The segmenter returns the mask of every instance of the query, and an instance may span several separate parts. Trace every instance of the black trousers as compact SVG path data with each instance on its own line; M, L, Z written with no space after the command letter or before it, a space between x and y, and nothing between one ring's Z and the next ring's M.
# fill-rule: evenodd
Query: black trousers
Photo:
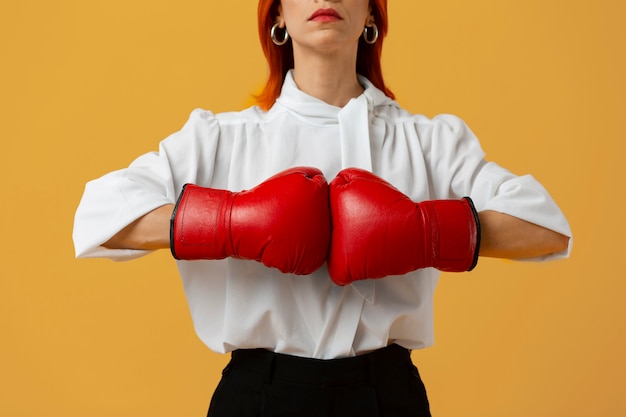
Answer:
M351 358L326 360L303 358L273 353L263 349L235 350L211 401L208 417L334 417L431 417L427 396L417 369L412 363L409 351L397 345L391 345L383 349L367 354Z

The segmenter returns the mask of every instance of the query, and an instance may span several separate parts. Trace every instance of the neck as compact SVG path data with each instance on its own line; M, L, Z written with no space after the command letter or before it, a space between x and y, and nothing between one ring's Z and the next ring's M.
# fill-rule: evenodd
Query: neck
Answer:
M345 51L334 53L330 52L322 53L301 53L294 47L294 80L300 90L329 104L339 107L345 106L352 98L356 98L363 92L363 88L358 81L356 71L356 48L353 54L346 54Z

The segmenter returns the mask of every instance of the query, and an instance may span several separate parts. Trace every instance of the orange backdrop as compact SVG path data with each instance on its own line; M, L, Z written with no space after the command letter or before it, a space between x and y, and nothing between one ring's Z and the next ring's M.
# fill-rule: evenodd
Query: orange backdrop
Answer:
M86 181L126 165L139 154L156 149L159 140L180 128L193 108L202 107L218 112L246 107L265 79L266 69L256 37L255 2L110 0L106 2L36 0L29 2L4 2L0 16L0 114L2 130L0 261L0 415L13 417L134 416L202 416L227 358L210 352L195 337L175 265L166 251L128 263L74 259L71 238L73 215ZM624 136L622 126L626 109L625 61L626 3L620 0L446 1L390 1L391 28L383 59L387 81L405 108L432 116L443 112L461 115L480 138L487 155L518 174L532 173L549 189L570 220L576 237L572 259L544 265L483 259L471 274L443 276L436 294L436 346L413 354L428 388L434 414L439 417L617 417L626 415L626 301L624 194Z

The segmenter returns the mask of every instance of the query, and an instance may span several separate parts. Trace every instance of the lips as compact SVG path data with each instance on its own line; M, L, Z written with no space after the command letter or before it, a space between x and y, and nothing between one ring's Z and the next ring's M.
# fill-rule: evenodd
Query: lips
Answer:
M322 8L315 11L309 18L309 20L318 20L323 21L338 20L342 20L342 19L338 12L331 8Z

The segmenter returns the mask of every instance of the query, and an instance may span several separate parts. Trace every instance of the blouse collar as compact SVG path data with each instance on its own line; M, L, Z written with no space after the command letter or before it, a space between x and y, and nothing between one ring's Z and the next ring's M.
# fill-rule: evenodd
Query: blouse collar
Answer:
M340 114L344 110L350 112L350 107L354 107L360 101L367 105L367 111L372 112L376 107L385 105L398 106L396 102L388 97L380 90L376 87L364 76L357 75L359 83L363 86L364 92L358 97L351 99L343 108L329 104L302 91L297 86L293 77L293 70L289 70L285 77L280 95L276 102L276 104L285 108L301 119L310 123L320 125L337 124Z

